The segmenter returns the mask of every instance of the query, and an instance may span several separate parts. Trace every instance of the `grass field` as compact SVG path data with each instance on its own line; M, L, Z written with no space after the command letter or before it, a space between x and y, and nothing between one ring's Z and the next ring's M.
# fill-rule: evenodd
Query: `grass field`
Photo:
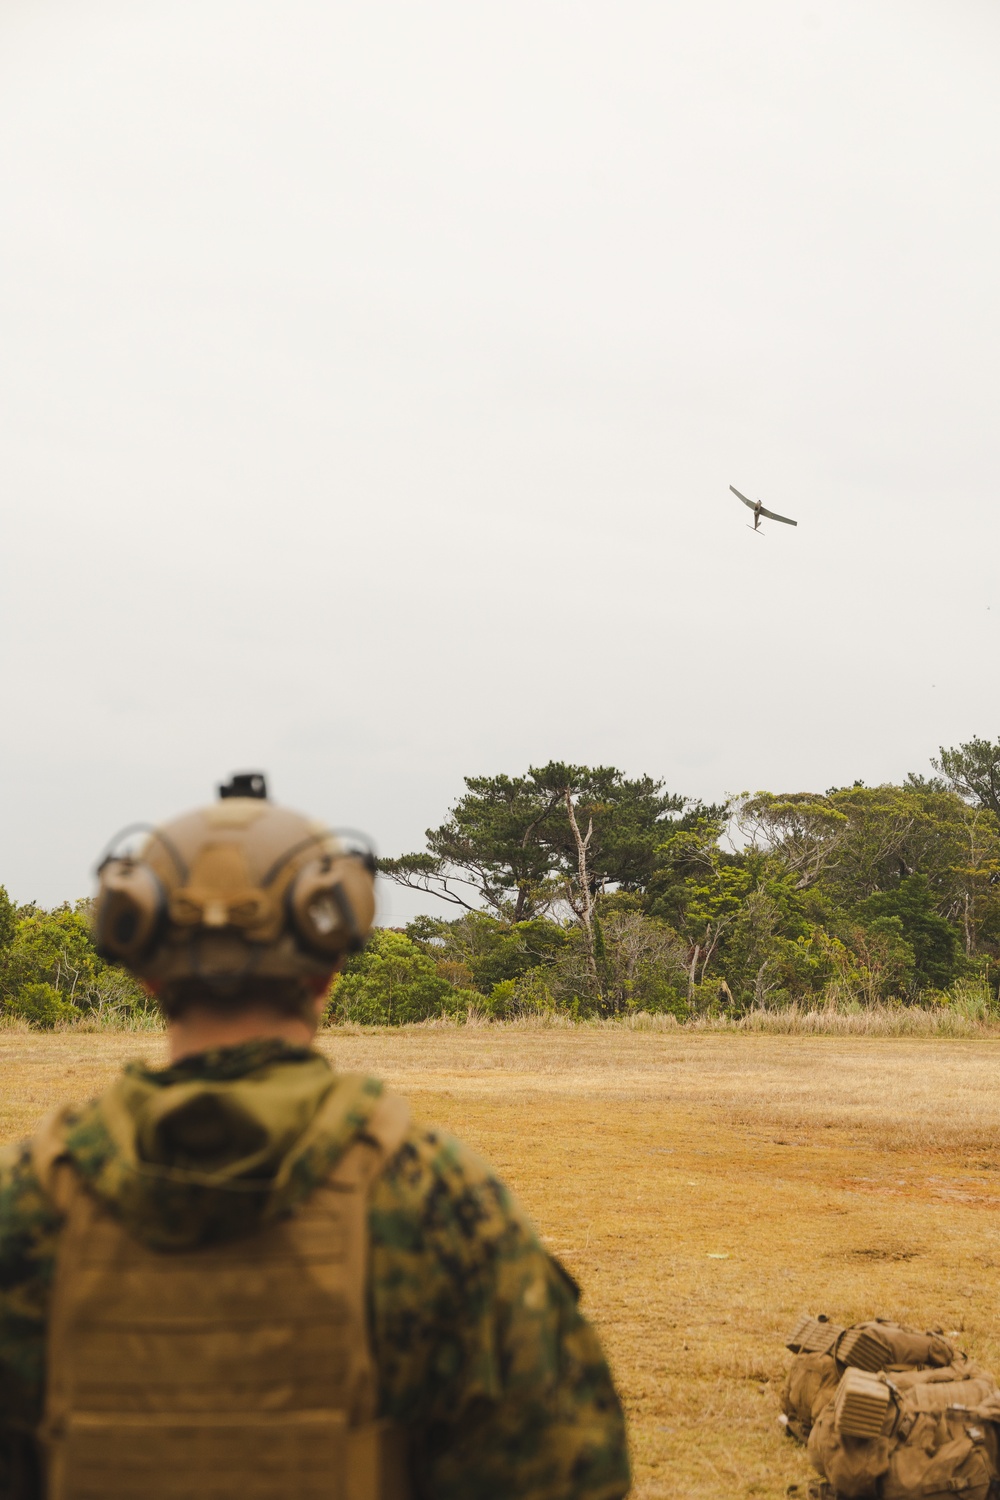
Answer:
M529 1209L546 1241L582 1283L586 1308L599 1327L629 1411L638 1496L686 1500L803 1495L809 1467L777 1427L778 1395L787 1361L782 1338L800 1310L826 1311L840 1322L880 1314L961 1331L964 1346L1000 1373L1000 1333L996 1309L1000 1260L1000 1041L986 1040L687 1034L508 1027L324 1035L321 1045L341 1067L374 1071L411 1097L419 1116L460 1134L494 1162ZM4 1088L0 1124L5 1139L22 1133L56 1099L96 1092L128 1055L160 1056L160 1037L0 1033Z

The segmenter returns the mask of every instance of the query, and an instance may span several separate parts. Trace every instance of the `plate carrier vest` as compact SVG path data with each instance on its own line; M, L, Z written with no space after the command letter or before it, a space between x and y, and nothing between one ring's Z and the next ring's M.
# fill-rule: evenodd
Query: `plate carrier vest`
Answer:
M406 1101L383 1094L362 1132L350 1143L327 1179L286 1218L244 1237L185 1251L154 1251L132 1236L82 1181L65 1157L58 1113L43 1124L32 1146L42 1186L63 1213L48 1328L46 1404L39 1442L50 1500L407 1500L406 1458L401 1430L376 1419L378 1390L366 1315L369 1186L402 1142L410 1121Z

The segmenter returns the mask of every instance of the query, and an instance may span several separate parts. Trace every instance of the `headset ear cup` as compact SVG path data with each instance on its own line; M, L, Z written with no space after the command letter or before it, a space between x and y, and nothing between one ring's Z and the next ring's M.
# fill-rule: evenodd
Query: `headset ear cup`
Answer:
M154 948L165 921L167 903L165 891L157 876L146 864L125 859L108 861L100 873L100 884L94 907L94 925L95 945L99 955L108 962L133 964Z
M309 954L335 962L347 953L360 951L368 941L375 916L374 879L361 856L346 854L331 857L327 855L310 862L300 870L289 887L286 900L290 924L301 947Z

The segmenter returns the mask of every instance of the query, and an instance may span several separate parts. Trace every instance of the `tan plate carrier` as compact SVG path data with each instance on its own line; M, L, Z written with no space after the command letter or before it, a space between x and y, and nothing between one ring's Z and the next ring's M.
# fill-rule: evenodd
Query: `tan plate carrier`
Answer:
M60 1237L48 1333L46 1408L41 1437L49 1500L340 1500L405 1500L409 1492L402 1434L376 1417L377 1385L366 1312L368 1187L404 1138L409 1119L406 1102L387 1094L325 1181L292 1215L243 1238L182 1252L154 1252L130 1235L57 1154L62 1141L55 1120L35 1138L35 1159L45 1188L67 1217Z

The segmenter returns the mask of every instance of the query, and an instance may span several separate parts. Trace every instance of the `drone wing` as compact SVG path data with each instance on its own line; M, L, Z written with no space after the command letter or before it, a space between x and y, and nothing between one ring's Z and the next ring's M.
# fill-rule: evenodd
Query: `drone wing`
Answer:
M760 514L767 518L793 526L797 526L797 521L781 516L762 507Z
M792 526L797 526L797 521L782 516L768 510L761 505L759 515ZM735 495L749 508L756 511L757 507L754 502L737 490L734 486L730 485L731 492Z

